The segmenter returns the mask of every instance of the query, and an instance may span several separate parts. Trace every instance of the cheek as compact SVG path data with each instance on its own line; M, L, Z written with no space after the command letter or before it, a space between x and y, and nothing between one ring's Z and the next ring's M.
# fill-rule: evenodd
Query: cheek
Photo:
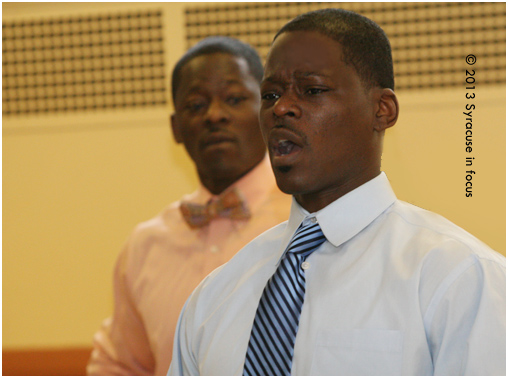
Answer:
M195 127L192 127L192 123L188 123L184 130L182 132L182 136L183 142L187 150L188 150L192 155L193 151L197 150L198 146L199 129Z
M259 118L259 125L264 138L265 137L266 137L270 128L270 123L268 122L269 120L265 112L261 112Z
M358 153L358 144L356 140L357 136L350 132L349 128L340 128L337 124L313 137L312 144L314 146L319 146L319 151L314 150L313 158L314 162L312 163L315 167L316 172L319 170L327 172L326 174L332 174L345 165L349 165L349 161L354 160Z
M240 130L243 137L249 139L253 138L262 139L261 129L259 123L258 114L250 112L241 115L238 119L238 127L241 128Z
M190 145L195 144L192 142L195 142L197 137L197 131L190 127L186 127L185 131L182 132L182 136L184 141L186 145Z

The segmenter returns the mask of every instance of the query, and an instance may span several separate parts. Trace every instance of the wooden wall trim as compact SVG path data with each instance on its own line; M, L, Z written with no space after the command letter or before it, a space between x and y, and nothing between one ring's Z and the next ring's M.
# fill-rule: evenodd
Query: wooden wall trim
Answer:
M3 349L2 354L2 375L17 376L78 376L86 375L86 366L91 355L92 347L88 348L34 349Z

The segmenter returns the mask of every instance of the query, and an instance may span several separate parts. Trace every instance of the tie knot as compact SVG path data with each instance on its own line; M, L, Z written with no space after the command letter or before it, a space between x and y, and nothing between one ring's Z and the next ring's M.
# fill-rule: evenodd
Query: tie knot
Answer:
M318 223L311 223L304 226L303 223L295 233L288 247L287 252L292 253L298 256L306 257L319 248L319 247L326 239Z

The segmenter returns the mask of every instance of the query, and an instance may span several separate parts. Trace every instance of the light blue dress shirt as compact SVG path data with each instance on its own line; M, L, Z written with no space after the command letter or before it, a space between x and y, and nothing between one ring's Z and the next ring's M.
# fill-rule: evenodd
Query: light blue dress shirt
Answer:
M227 263L210 274L196 289L186 303L177 326L172 363L167 375L241 375L253 321L260 298L268 279L272 276L291 237L303 220L317 219L327 239L323 245L306 260L306 294L296 340L291 375L505 375L505 302L505 258L462 229L440 216L396 199L385 174L381 175L352 191L316 213L308 214L294 199L289 220L275 227L253 240Z

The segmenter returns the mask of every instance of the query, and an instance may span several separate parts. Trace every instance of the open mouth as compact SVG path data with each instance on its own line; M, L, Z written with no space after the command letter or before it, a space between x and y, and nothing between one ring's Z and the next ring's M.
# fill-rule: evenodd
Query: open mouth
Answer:
M274 145L272 149L274 153L275 156L286 156L296 152L300 150L302 148L299 146L292 141L285 139L281 139L283 140L280 140Z
M300 151L302 150L306 143L305 138L294 130L284 126L276 126L270 131L269 138L269 145L272 158L272 163L276 165L285 165L295 163Z

